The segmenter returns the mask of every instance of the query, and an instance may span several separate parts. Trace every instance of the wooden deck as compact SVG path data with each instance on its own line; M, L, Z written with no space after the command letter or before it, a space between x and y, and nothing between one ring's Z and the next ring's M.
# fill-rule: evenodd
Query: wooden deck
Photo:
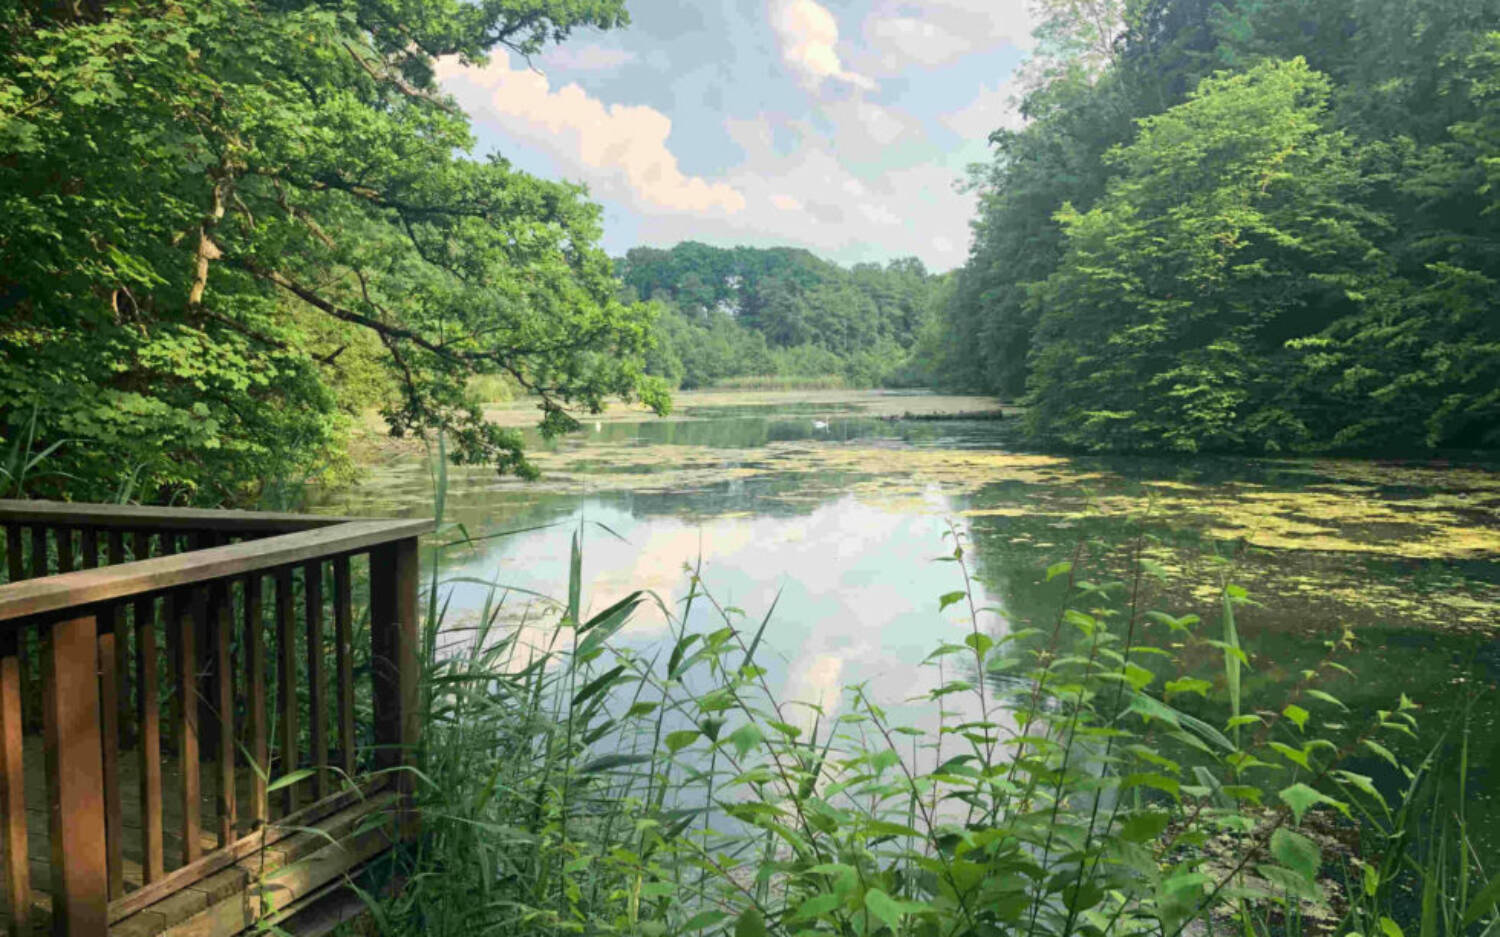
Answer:
M231 853L219 853L218 830L217 792L208 788L201 793L201 858L188 870L179 862L167 862L166 876L145 894L139 761L131 751L121 761L124 897L111 902L111 935L150 937L163 933L207 935L234 934L253 925L261 917L287 908L383 851L393 842L393 821L401 803L395 793L373 786L343 792L284 817L276 809L264 838L240 821ZM51 855L43 741L39 735L24 739L29 865L32 887L31 931L48 934L52 926ZM164 855L179 860L182 854L181 770L170 757L162 764ZM237 770L237 802L248 802L253 779L248 769ZM258 878L270 890L262 907L261 895L250 894L250 883ZM9 932L11 923L8 909L0 909L0 924Z
M433 523L0 500L4 580L0 587L0 924L8 934L229 937L267 924L313 933L349 906L346 877L416 832L409 781L419 742L417 544ZM270 765L269 779L250 770L250 763Z

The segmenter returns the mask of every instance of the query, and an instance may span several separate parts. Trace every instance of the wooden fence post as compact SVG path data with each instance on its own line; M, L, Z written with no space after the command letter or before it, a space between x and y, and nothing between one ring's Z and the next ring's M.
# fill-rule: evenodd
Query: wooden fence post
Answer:
M418 604L418 539L408 538L375 548L370 555L372 665L376 768L393 768L412 765L419 739L418 686L419 675L418 646L419 637ZM399 770L395 779L398 790L409 796L413 789L411 773ZM402 821L403 836L415 832L414 818L408 814Z
M106 832L99 708L96 617L92 615L55 622L47 626L44 656L44 716L51 851L53 922L56 935L104 935L107 930L108 883L106 863Z
M0 623L0 688L0 822L0 834L3 838L3 884L6 901L11 913L10 931L13 937L31 933L31 901L24 787L21 664L19 655L20 627L16 622Z

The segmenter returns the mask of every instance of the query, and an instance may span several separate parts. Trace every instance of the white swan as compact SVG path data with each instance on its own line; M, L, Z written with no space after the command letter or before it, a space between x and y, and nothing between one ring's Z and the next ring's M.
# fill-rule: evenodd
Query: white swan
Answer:
M826 430L830 427L828 421L818 420L814 420L812 424L815 430Z

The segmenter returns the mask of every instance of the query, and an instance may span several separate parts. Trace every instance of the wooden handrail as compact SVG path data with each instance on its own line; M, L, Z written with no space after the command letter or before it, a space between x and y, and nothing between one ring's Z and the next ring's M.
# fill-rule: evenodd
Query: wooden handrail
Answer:
M53 575L0 586L0 622L50 614L78 607L267 570L309 560L358 551L431 532L436 528L432 520L356 520L299 532L110 566Z
M39 500L0 499L0 523L25 525L40 524L77 527L116 528L132 530L208 530L229 533L280 533L320 528L362 519L354 517L309 515L292 513L210 509L166 508L135 505L108 505Z
M329 808L333 773L372 769L390 780L400 836L415 835L410 772L420 742L418 538L436 529L431 520L357 519L284 514L0 500L6 581L0 588L0 874L12 935L29 933L31 904L22 733L42 734L51 851L50 902L54 934L95 935L128 916L177 915L179 891L267 840L245 835L271 822L267 779L313 768L310 779L281 786L284 814L310 800L318 810ZM370 726L356 728L352 559L360 561L368 607ZM139 824L127 833L120 786L127 740L139 765ZM136 892L125 891L122 842L139 835L142 874ZM236 803L235 780L239 759L253 762L248 803ZM164 794L181 797L177 825L164 831ZM214 826L205 830L204 786L215 794ZM175 765L179 779L163 788L163 764ZM174 871L165 860L168 844L182 848ZM269 685L267 659L274 646L275 684ZM41 726L22 721L41 709Z

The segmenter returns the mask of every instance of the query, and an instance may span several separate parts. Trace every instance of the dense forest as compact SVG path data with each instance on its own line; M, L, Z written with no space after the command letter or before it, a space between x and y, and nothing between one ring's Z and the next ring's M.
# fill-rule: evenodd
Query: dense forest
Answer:
M687 390L737 378L830 379L853 386L913 384L927 379L910 364L910 352L945 297L950 277L931 275L917 258L899 258L884 265L865 263L846 269L797 248L718 248L687 241L668 250L637 247L615 262L628 304L645 299L657 307L654 347L647 357L647 371Z
M0 5L0 458L0 493L213 504L255 499L269 483L337 480L347 469L348 427L376 408L395 435L445 433L452 457L530 475L519 432L489 423L470 389L477 378L503 379L536 397L546 433L577 426L573 416L617 395L667 408L661 382L642 373L652 314L646 304L622 305L601 237L601 212L578 185L539 179L476 149L470 119L439 86L433 68L445 56L481 63L491 53L530 55L582 28L614 29L629 22L622 0L303 2L228 0L60 3L24 0Z
M994 162L975 171L981 200L972 251L944 310L935 380L1029 402L1027 432L1039 443L1089 449L1286 451L1380 446L1384 451L1500 446L1500 32L1500 2L1485 0L1093 0L1051 5L1038 52L1022 74L1024 127L993 133Z

